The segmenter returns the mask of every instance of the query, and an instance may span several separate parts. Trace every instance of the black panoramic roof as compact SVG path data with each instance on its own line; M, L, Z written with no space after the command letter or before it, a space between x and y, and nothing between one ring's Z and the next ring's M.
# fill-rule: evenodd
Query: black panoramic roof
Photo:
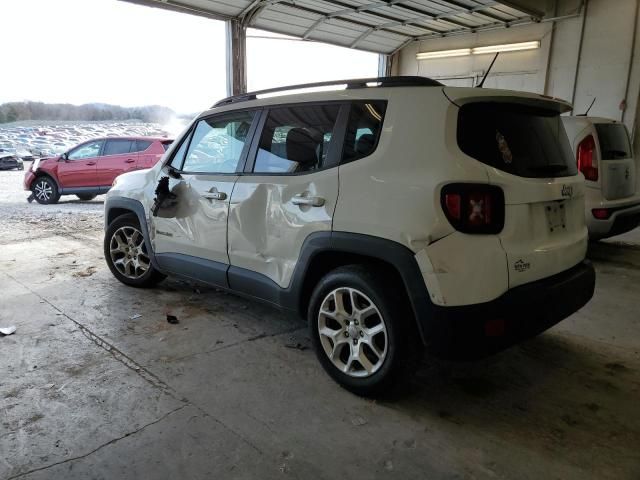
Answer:
M330 86L335 85L346 85L348 89L372 88L387 87L442 86L441 83L427 77L415 76L392 76L390 77L379 77L355 79L339 80L302 84L274 88L251 92L225 98L219 101L212 106L216 107L255 99L260 95L292 90Z

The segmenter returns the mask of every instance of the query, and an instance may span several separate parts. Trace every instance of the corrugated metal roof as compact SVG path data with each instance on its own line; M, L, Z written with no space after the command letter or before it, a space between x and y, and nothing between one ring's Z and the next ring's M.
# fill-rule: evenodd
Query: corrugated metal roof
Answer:
M467 0L123 0L130 2L201 15L222 20L242 19L246 26L322 42L379 53L390 54L413 40L467 33L483 30L524 24L539 20L543 13L516 6L515 1Z

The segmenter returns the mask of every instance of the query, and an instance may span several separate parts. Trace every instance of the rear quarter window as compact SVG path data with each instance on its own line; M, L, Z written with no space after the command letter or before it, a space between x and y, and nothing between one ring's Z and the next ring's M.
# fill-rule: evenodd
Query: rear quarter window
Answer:
M577 166L559 114L555 111L512 104L478 102L462 106L458 114L457 141L460 149L469 156L487 165L514 175L531 178L543 178L572 176L577 174Z
M152 142L151 141L141 140L137 140L136 142L135 151L138 152L142 152L148 149Z
M349 116L345 138L342 161L344 163L360 159L372 154L375 150L378 143L387 106L386 101L368 101L366 102L356 102L352 103Z

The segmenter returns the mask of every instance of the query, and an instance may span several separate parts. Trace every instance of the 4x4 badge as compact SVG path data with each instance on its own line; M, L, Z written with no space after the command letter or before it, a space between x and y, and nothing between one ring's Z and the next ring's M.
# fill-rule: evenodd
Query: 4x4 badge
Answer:
M570 185L566 185L566 184L562 186L562 196L571 197L572 197L573 191L573 187Z
M514 269L518 272L523 272L529 269L530 269L530 263L526 262L521 259L520 259L514 263Z

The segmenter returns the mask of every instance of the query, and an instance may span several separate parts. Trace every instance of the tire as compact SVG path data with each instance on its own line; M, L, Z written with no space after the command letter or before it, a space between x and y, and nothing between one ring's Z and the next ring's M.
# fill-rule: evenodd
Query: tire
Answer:
M41 204L54 204L58 202L60 195L56 182L50 176L39 176L33 181L32 188L32 192L37 202Z
M77 194L79 195L75 195L82 201L89 201L94 199L98 195L90 194Z
M133 214L126 214L118 217L107 227L104 240L104 255L108 266L114 276L123 283L130 286L142 288L152 287L167 277L154 268L147 253L145 240L137 216Z
M335 269L322 278L315 288L310 301L308 311L309 327L313 345L320 363L330 376L345 389L362 396L389 396L397 393L399 388L406 386L406 382L417 367L423 351L411 309L405 294L387 280L388 276L380 270L362 265L350 265ZM342 298L344 314L340 314L337 298Z

